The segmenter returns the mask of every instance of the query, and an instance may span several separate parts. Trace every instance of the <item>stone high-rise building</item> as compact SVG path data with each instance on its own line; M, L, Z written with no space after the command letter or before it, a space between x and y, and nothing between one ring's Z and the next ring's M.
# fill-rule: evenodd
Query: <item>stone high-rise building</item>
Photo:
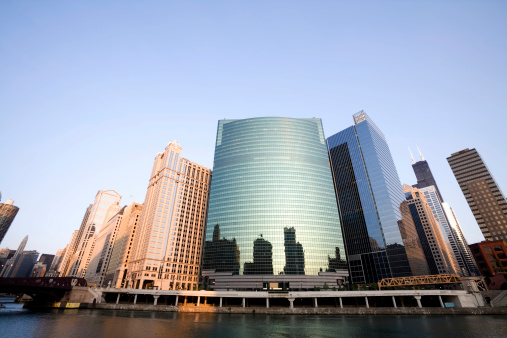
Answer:
M130 287L139 289L145 288L197 290L203 237L211 178L211 170L181 157L181 148L177 142L173 141L160 153L156 156L147 191L139 224L139 232L135 239L134 248L134 254L129 263L127 277Z
M458 272L459 268L449 243L445 238L445 230L441 229L440 225L435 218L426 198L424 194L421 190L405 184L403 186L407 202L422 245L431 274L453 274Z
M111 210L110 207L114 204L119 205L122 196L113 190L101 190L96 195L94 203L88 207L79 230L75 239L75 244L70 253L72 255L66 275L69 276L84 277L94 249L95 239L95 235L99 233L102 227L109 219L115 215L117 211Z
M108 269L113 248L120 225L122 220L124 208L120 208L118 204L113 204L109 207L108 214L114 214L104 225L98 234L95 235L95 242L89 265L85 275L88 284L98 286L103 286L103 282Z
M125 207L119 229L116 235L116 239L114 243L108 268L105 275L103 285L109 286L110 281L112 287L120 288L125 287L128 267L133 250L134 241L137 234L138 226L143 207L144 205L134 202Z
M492 241L499 240L507 241L507 202L500 189L476 149L468 149L468 148L452 154L447 160L465 197L474 216L486 240Z

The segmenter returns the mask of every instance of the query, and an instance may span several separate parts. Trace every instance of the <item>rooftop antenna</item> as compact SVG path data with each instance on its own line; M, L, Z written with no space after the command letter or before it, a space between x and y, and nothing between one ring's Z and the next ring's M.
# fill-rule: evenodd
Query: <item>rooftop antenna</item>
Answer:
M415 164L416 162L411 151L409 147L408 147L411 157L412 163Z
M422 161L425 161L425 159L418 147L417 148Z

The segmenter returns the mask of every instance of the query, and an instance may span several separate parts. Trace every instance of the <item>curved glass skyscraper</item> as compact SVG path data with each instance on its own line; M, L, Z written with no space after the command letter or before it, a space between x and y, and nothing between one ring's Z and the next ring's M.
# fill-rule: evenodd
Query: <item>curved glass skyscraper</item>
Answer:
M239 120L220 120L218 126L203 262L203 270L232 275L250 276L249 280L261 280L261 276L274 275L276 281L304 287L305 279L291 279L286 276L323 275L337 271L346 275L346 258L326 144L320 119L303 119L268 117ZM262 277L266 283L270 277Z

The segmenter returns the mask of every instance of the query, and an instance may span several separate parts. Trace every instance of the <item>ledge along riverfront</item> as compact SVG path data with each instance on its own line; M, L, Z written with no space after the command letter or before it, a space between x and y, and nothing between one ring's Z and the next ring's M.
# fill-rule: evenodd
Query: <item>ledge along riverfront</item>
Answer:
M482 294L459 290L397 290L375 291L315 291L285 292L247 291L186 291L134 289L96 288L75 286L58 302L40 302L35 300L26 303L25 307L79 308L121 310L159 311L174 312L230 313L289 314L399 314L507 314L507 307L492 307L485 303ZM498 294L496 298L507 300L507 290Z

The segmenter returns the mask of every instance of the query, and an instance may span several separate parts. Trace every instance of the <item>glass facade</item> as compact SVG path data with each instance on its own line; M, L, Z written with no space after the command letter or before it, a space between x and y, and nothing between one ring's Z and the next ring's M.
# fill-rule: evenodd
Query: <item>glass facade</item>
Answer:
M353 283L364 283L375 282L383 278L411 275L410 269L398 224L401 219L400 204L405 200L400 181L385 138L382 133L364 112L354 115L355 125L344 130L332 136L327 139L329 154L331 161L342 224L349 260L351 279Z
M303 119L267 117L238 120L220 120L218 127L203 260L203 270L212 270L240 275L312 275L346 269L346 257L322 124L320 119Z

